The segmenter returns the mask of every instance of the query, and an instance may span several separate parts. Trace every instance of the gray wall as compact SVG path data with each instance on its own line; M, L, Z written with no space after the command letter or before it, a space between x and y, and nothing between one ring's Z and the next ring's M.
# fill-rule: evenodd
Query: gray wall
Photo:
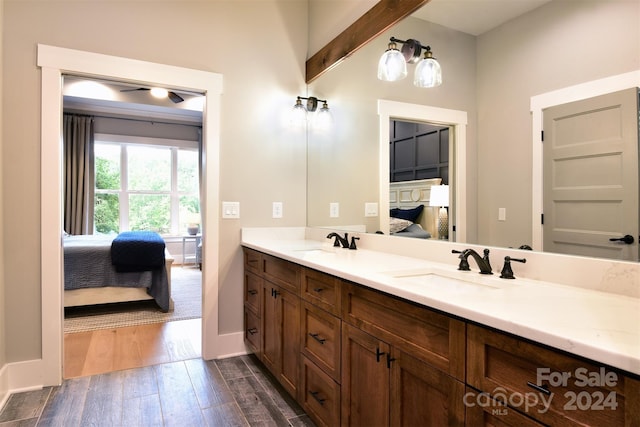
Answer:
M220 221L220 247L207 248L218 253L220 265L220 333L241 331L242 325L242 258L239 244L241 226L301 226L305 224L306 150L304 140L281 126L281 112L288 111L304 88L304 65L307 43L307 2L266 0L189 2L185 1L147 2L6 0L2 23L5 39L2 74L5 107L2 116L5 125L2 133L3 171L2 201L5 209L1 232L5 237L5 287L4 322L12 328L6 328L6 363L41 358L41 303L40 264L40 73L36 65L36 43L45 44L220 73L224 77L222 102L220 199L240 201L242 219ZM284 219L271 220L271 201L284 201Z
M531 116L529 111L530 97L569 86L640 69L640 2L633 0L563 1L553 1L478 38L477 48L478 92L478 183L479 204L478 242L498 246L517 246L531 242L532 176ZM507 209L507 222L497 221L499 206Z

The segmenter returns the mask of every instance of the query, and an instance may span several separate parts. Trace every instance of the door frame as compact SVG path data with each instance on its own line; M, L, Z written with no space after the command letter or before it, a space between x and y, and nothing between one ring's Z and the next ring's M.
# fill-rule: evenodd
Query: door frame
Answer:
M219 333L218 322L218 269L219 215L217 207L219 199L220 108L222 89L222 75L209 72L131 59L38 44L37 49L37 65L41 70L42 95L41 100L41 278L42 362L40 381L42 385L57 385L62 383L63 361L63 262L62 239L63 232L62 195L62 92L63 74L67 74L134 82L140 84L152 84L204 93L206 100L203 116L203 154L204 158L202 214L203 230L206 235L206 242L203 246L202 290L203 294L202 339L202 358L213 359L233 350L229 349Z
M542 141L543 119L543 109L567 103L586 99L634 87L640 87L640 70L634 71L563 88L531 97L530 102L530 109L532 116L532 225L532 248L540 252L543 248L543 230L541 220L541 216L543 212L543 148Z
M450 146L449 158L454 160L449 166L451 186L454 196L453 217L455 221L449 221L457 226L455 232L450 234L450 241L467 242L467 195L466 191L467 139L467 112L424 105L385 100L379 99L378 104L379 126L379 210L381 222L380 229L387 235L389 220L384 221L384 215L389 213L389 178L390 170L389 139L390 119L426 122L450 127L452 131L453 142Z

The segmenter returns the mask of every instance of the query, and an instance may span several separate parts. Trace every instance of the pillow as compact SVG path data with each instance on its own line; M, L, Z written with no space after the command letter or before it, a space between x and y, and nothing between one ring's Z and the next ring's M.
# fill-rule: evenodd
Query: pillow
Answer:
M408 227L413 224L411 221L404 219L390 217L390 233L396 233L406 229Z
M398 218L408 220L414 223L418 222L417 220L424 208L424 205L420 205L414 208L410 209L391 208L390 212L390 216L394 218Z
M401 232L400 232L395 235L399 236L428 239L431 238L431 234L423 229L419 224L412 224Z

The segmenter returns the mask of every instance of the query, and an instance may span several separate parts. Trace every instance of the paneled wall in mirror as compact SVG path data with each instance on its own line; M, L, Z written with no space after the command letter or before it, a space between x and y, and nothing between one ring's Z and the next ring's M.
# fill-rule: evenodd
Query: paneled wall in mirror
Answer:
M334 68L309 84L308 94L330 100L334 118L334 127L330 133L320 134L310 129L308 135L308 226L364 226L368 232L380 231L388 218L382 207L379 217L365 216L365 202L380 202L380 171L386 167L380 160L381 142L379 136L380 122L377 109L379 99L467 112L465 157L466 165L455 185L465 193L464 222L454 222L458 230L464 229L465 241L493 246L516 247L526 244L542 249L533 239L534 222L543 212L533 212L533 200L542 195L533 194L534 178L543 175L533 168L536 151L533 146L531 103L532 97L589 82L640 70L640 3L635 0L603 0L585 1L553 0L480 34L473 34L411 16L372 41ZM412 38L430 46L443 71L443 84L437 88L420 89L413 86L411 75L415 66L409 65L409 78L396 82L379 81L376 75L377 63L392 36L404 40ZM329 214L329 202L340 202L339 218L332 218ZM434 0L423 7L424 11L436 3L447 0ZM470 21L468 17L460 16L458 22ZM430 123L429 116L419 120ZM452 151L457 150L453 136Z

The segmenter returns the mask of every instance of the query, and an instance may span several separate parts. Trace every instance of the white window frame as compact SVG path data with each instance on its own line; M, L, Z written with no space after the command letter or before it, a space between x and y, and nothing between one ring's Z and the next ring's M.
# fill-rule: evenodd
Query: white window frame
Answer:
M120 157L120 174L121 178L119 190L98 190L94 188L95 194L118 194L119 202L119 223L120 231L129 230L129 194L169 195L171 208L170 215L170 229L168 233L162 233L164 237L180 236L179 211L179 201L181 196L190 196L199 197L199 187L194 193L178 191L178 150L198 151L198 141L145 137L96 133L94 137L94 144L109 144L121 146ZM171 187L169 191L156 191L128 190L128 159L127 148L130 146L166 147L170 149L171 157Z

